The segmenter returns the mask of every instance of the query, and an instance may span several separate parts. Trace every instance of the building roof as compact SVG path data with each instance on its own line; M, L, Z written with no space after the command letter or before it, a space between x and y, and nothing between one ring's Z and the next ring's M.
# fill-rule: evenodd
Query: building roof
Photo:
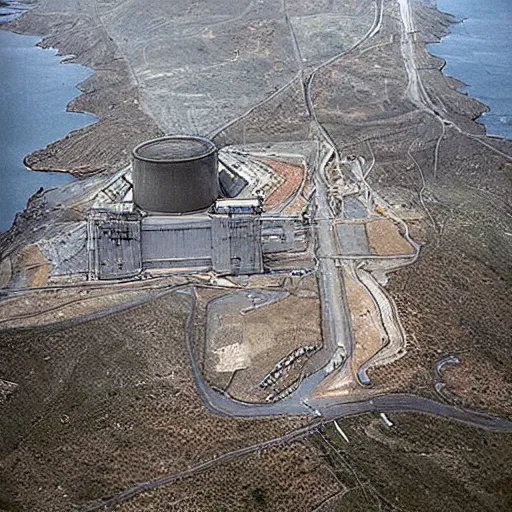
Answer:
M199 158L207 155L213 153L216 149L215 145L207 139L201 137L183 136L174 136L172 137L164 137L147 141L137 146L133 151L134 157L139 159L156 162L173 162Z

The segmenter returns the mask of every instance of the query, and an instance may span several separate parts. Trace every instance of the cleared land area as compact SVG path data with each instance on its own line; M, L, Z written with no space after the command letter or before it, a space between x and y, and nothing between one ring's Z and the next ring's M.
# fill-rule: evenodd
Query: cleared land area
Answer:
M0 329L25 328L56 324L102 314L106 311L122 306L136 303L149 302L168 290L185 282L184 278L164 278L145 283L104 283L100 284L80 282L73 285L48 287L44 287L34 290L28 290L12 293L0 303Z
M264 162L273 168L275 172L284 178L284 181L279 188L266 198L265 203L265 208L268 210L279 209L286 205L293 195L297 192L305 178L305 169L301 166L274 160L268 160ZM295 201L291 201L288 207L292 208Z
M343 276L348 305L350 311L355 345L349 373L343 369L337 370L324 381L319 392L323 396L353 396L362 392L357 380L358 368L371 358L382 348L384 336L379 311L365 287L345 270Z
M384 256L405 255L410 255L414 253L414 249L403 237L400 233L397 226L390 219L383 219L381 220L375 220L366 224L366 228L370 249L373 254Z
M305 283L301 284L291 292L255 290L234 292L212 300L206 306L207 321L208 325L204 343L204 369L206 378L215 386L225 390L236 399L249 402L262 401L271 394L277 395L300 377L302 369L312 353L323 348L320 325L320 306L315 283L311 278ZM275 370L278 363L303 347L315 347L310 353L300 357L293 358L293 363L282 372L273 384L259 386L265 377Z

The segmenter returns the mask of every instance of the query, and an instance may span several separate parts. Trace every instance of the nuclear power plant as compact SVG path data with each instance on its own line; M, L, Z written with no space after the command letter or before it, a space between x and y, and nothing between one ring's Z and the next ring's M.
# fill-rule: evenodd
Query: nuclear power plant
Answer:
M143 210L154 213L171 214L182 214L203 211L209 208L219 196L218 164L217 149L211 141L198 137L165 137L142 143L133 150L133 179L134 201Z
M269 165L262 162L250 163L242 157L226 155L219 171L219 153L215 145L208 139L192 136L170 136L147 141L137 146L132 153L131 179L129 190L124 201L105 207L94 208L89 214L87 224L88 279L115 279L133 277L144 272L215 272L221 275L253 274L279 268L278 254L306 250L308 230L301 215L285 215L280 212L265 212L265 195L274 194L286 180ZM253 170L254 164L258 167L258 173Z

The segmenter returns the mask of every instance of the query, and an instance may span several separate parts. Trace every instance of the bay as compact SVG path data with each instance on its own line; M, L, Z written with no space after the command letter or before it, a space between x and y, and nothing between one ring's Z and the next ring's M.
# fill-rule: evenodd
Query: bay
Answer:
M430 52L446 61L444 73L454 77L466 84L461 90L490 107L490 111L483 114L477 121L485 124L488 134L512 139L512 46L510 35L512 24L512 0L437 0L438 10L452 14L464 22L450 26L452 32L442 39L441 43L428 45Z
M70 175L63 173L34 172L26 168L23 163L25 156L65 136L70 132L95 122L97 117L87 114L66 112L67 104L80 93L76 86L93 73L83 66L69 63L63 64L55 49L45 49L35 46L41 39L37 37L21 35L1 30L0 37L0 231L6 231L11 225L16 213L24 209L28 200L40 187L49 188L65 184L73 180Z

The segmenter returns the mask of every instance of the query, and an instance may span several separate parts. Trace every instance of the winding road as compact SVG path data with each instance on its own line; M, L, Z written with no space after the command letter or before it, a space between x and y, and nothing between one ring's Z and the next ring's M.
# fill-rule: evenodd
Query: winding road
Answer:
M491 432L512 432L512 421L483 413L409 394L389 394L358 401L336 398L312 398L313 391L337 365L348 361L352 355L354 343L342 276L336 264L337 247L329 202L329 190L325 170L329 160L339 164L341 157L333 140L319 121L311 95L312 86L318 71L354 51L381 30L383 15L383 0L376 0L374 22L364 36L350 48L322 63L306 75L302 61L301 50L286 12L286 0L283 0L283 10L292 35L299 70L290 81L263 102L251 108L248 112L215 131L211 136L215 136L277 95L299 79L303 83L305 101L312 125L319 135L320 142L315 181L315 192L313 221L323 314L325 347L331 356L329 363L301 381L297 389L283 400L273 403L252 404L241 402L211 388L203 377L194 353L191 331L197 308L197 299L194 286L189 284L173 287L164 287L149 298L139 298L137 302L102 313L91 315L88 319L109 315L170 293L178 293L189 301L190 307L186 327L186 345L197 391L206 408L213 414L242 418L281 416L315 416L308 426L279 437L229 452L181 472L138 484L129 489L90 504L85 510L91 512L126 501L141 493L187 478L238 457L304 438L321 425L336 419L370 413L422 413L436 416ZM422 84L417 69L412 36L413 22L409 0L398 0L403 27L402 38L402 53L408 77L407 96L418 108L438 118L443 128L442 134L437 143L435 161L437 166L439 148L447 126L457 129L507 158L512 158L475 136L464 132L436 110ZM371 170L373 163L364 175L361 171L359 182L367 186L365 179ZM366 286L371 288L375 283L367 281ZM414 244L417 249L413 262L417 257L420 249ZM410 240L405 224L406 237ZM62 325L72 325L72 321Z
M494 432L512 432L512 421L494 416L437 402L427 398L406 394L389 394L362 401L343 401L337 398L319 399L310 399L310 392L325 378L325 373L321 370L303 380L297 391L279 402L271 403L251 404L237 401L225 394L213 390L206 382L200 370L193 350L191 336L191 326L196 312L197 298L193 286L175 291L190 300L190 310L186 326L186 342L194 379L199 394L208 410L213 413L234 417L251 418L269 416L310 414L314 409L327 421L334 419L371 412L385 413L408 412L417 412L431 414L471 426Z
M383 16L383 0L375 0L375 14L373 23L364 36L351 47L320 64L305 77L306 72L302 63L301 50L286 11L286 0L283 0L283 9L293 40L299 71L289 83L264 101L215 132L219 133L283 91L292 83L300 78L303 84L305 100L312 124L316 127L321 139L315 178L314 230L325 328L327 332L326 340L331 357L330 363L302 380L297 390L278 403L250 404L237 401L227 395L214 390L204 380L194 355L190 335L190 326L195 313L197 299L193 285L179 287L174 292L186 295L191 302L190 313L186 329L187 347L197 389L206 407L213 413L236 417L254 417L288 415L309 415L313 412L328 422L332 419L372 412L419 412L436 415L462 423L491 431L512 432L512 422L486 414L455 407L413 395L394 394L377 397L370 400L349 402L334 398L326 399L312 399L312 392L333 369L334 365L349 359L353 350L353 339L342 277L334 259L338 252L332 222L333 217L329 204L329 192L325 172L326 165L332 159L339 164L340 157L337 147L318 119L311 96L311 88L318 71L353 52L381 31ZM411 9L408 0L398 0L404 29L402 36L403 55L409 79L408 96L419 107L437 116L423 87L416 68L412 37L413 25ZM412 262L418 257L419 247L410 239L407 227L401 219L394 219L404 225L406 237L417 250ZM359 181L368 188L364 175ZM380 198L372 192L378 203Z
M421 413L439 416L468 426L480 428L490 432L512 432L512 421L490 415L437 402L426 398L404 394L383 395L365 401L341 402L334 399L311 400L307 405L297 402L297 393L294 400L290 397L274 404L248 404L236 401L227 396L211 389L205 381L199 369L193 350L190 331L196 311L197 299L194 287L184 288L174 291L187 297L190 302L190 308L186 326L186 341L195 383L199 394L206 408L212 413L236 417L251 418L265 416L276 416L286 414L300 415L305 414L311 415L314 410L320 417L312 420L309 425L278 437L228 452L198 464L181 472L162 476L153 480L139 483L121 492L90 502L82 512L92 512L114 506L131 499L142 493L147 492L196 475L237 458L302 439L316 432L321 425L337 419L368 413ZM310 378L310 385L318 379Z

